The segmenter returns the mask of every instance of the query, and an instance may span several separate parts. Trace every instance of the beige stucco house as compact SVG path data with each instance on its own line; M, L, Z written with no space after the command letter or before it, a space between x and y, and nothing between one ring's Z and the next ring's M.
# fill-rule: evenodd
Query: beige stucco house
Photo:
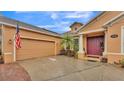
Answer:
M3 63L11 63L16 61L21 60L32 58L41 57L50 56L59 54L60 48L60 44L61 38L60 34L47 30L46 29L37 27L26 23L15 20L1 16L0 17L0 44L1 60L5 62ZM14 42L14 36L16 32L16 26L18 22L20 32L21 40L21 48L17 49L15 49Z
M118 63L119 61L120 60L124 58L124 12L120 11L106 11L108 12L103 12L101 13L96 17L91 20L91 21L84 25L79 29L78 28L79 42L79 47L78 58L80 59L99 60L101 57L102 56L107 58L108 59L108 63L114 63L114 62Z
M101 13L86 24L84 25L78 25L78 28L77 25L79 23L75 23L70 26L72 30L68 33L75 33L71 35L74 35L75 39L79 38L79 46L78 57L79 59L90 60L95 60L100 61L100 57L104 57L108 59L108 63L112 63L116 62L117 63L122 59L124 58L124 12L120 11L106 11L108 12L103 12ZM0 44L1 60L5 63L11 63L15 61L27 59L32 58L48 56L60 54L59 53L61 49L60 47L61 39L61 35L57 33L52 32L48 30L41 28L25 23L15 20L1 16L0 17ZM16 32L16 28L17 22L19 25L21 38L22 46L21 48L15 50L14 47L15 49L13 42L14 40L14 36Z

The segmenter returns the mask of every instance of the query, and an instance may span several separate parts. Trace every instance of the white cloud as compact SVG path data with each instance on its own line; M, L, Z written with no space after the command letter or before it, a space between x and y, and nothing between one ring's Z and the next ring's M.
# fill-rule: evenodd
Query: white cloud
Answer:
M17 13L34 13L36 11L14 11Z
M76 18L74 19L81 18L86 18L84 19L90 18L93 13L92 11L70 11L68 12L47 12L49 16L50 15L51 18L55 20L61 18L61 19L66 18L70 19L73 18L73 19Z
M63 21L59 22L55 22L55 24L47 25L42 25L38 27L46 27L50 28L59 27L63 26L70 25L70 22L68 21Z
M65 11L61 12L63 11L48 11L46 12L46 11L44 12L46 17L49 16L49 18L50 18L54 19L49 23L54 23L49 25L48 21L46 25L40 25L39 27L45 28L47 29L51 29L56 31L59 30L57 31L62 31L64 32L70 30L70 29L69 27L72 22L76 20L72 20L75 19L77 19L79 21L80 18L80 21L86 23L88 19L89 21L90 19L94 13L95 12L89 11L67 11L69 12ZM30 20L34 18L30 18L34 16L32 15L34 15L33 13L40 14L41 14L42 16L43 12L39 12L35 11L37 12L33 11L16 11L16 13L32 13L31 15L31 17L29 17L29 15L25 15L27 16L23 18L27 18L25 20L29 19L27 20ZM41 15L37 15L38 17Z
M84 11L86 12L80 11L75 11L77 12L73 12L65 14L65 18L88 18L94 13L92 12L88 12Z
M59 18L59 12L49 11L44 12L46 13L54 20Z
M63 25L67 25L71 23L68 21L61 21L60 24Z
M60 17L56 14L58 13L51 13L51 18L55 20L56 19Z
M56 22L55 24L47 25L41 25L38 27L49 29L53 29L54 30L55 29L56 30L65 32L70 30L70 26L69 28L70 22L66 21L62 21L60 22Z
M55 28L57 26L55 25L41 25L37 27L46 28Z
M61 30L64 32L66 32L70 30L69 26L65 26L67 27L61 27Z

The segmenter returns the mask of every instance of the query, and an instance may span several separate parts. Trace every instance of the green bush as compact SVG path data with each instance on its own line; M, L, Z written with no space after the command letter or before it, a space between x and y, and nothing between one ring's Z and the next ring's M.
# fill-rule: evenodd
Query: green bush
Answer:
M120 63L123 67L124 65L124 59L122 59L121 61L120 59Z

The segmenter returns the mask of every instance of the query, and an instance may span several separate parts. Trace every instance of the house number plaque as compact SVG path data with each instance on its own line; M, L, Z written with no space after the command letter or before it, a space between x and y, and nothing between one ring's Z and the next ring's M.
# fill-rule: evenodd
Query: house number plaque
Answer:
M113 34L112 36L111 34L111 38L117 38L119 36L117 34Z

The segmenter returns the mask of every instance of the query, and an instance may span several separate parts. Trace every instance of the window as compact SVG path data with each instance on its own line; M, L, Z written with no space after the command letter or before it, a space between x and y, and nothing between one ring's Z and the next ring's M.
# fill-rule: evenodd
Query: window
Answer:
M77 27L75 27L75 32L77 29Z
M75 51L79 51L79 40L78 39L74 39L74 49Z

